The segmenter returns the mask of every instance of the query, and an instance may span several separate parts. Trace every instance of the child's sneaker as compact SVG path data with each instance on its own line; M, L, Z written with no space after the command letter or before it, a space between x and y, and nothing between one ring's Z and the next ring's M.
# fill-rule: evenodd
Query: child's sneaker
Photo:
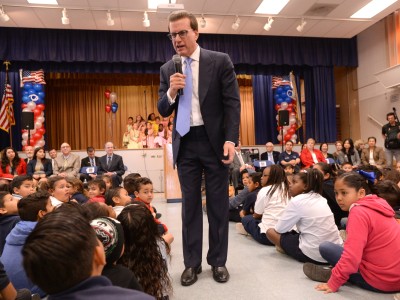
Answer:
M329 279L331 275L331 267L329 266L318 265L311 263L307 262L303 264L303 271L306 276L311 279L315 281L323 282L327 282Z
M236 223L236 229L237 233L244 235L246 235L247 237L248 233L244 228L243 224L240 222L238 223Z
M283 254L287 254L286 253L283 249L284 248L279 247L281 246L275 245L276 251Z

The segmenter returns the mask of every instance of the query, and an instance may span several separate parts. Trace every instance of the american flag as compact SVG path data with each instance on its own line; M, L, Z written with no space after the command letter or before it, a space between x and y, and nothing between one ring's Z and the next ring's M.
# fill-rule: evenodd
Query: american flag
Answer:
M277 76L273 76L272 79L272 88L274 89L282 85L290 85L290 81L289 76L285 76L281 77Z
M16 124L15 123L13 104L14 102L11 86L7 80L5 87L4 93L2 99L0 111L0 128L8 133L11 126Z
M300 105L300 100L298 96L297 87L294 74L292 73L294 72L290 72L289 78L290 76L290 82L292 89L292 101L294 110L296 114L297 128L297 129L301 127L302 127L302 117Z
M41 69L36 71L22 70L22 75L20 71L21 79L21 84L24 84L28 82L32 82L38 84L46 84L45 80L44 79L44 73L43 69Z

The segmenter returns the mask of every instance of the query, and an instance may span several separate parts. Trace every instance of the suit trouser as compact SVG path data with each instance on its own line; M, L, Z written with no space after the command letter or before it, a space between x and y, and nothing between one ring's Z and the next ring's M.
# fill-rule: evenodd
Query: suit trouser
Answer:
M209 225L209 249L207 255L207 263L213 266L224 266L227 260L228 238L228 230L229 226L228 215L229 206L228 193L228 166L224 165L213 150L203 125L195 127L191 127L190 132L184 136L181 140L177 162L178 172L183 197L182 204L182 232L184 263L186 267L196 267L202 264L202 255L203 223L201 188L201 183L203 170L205 176L206 198L207 213Z

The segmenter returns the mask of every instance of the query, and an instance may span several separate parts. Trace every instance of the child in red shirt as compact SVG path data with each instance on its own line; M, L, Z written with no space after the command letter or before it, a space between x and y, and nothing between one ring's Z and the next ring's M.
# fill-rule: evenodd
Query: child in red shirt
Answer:
M104 195L106 191L106 186L105 182L101 179L94 179L88 183L88 191L89 203L92 202L98 202L105 203L105 197Z

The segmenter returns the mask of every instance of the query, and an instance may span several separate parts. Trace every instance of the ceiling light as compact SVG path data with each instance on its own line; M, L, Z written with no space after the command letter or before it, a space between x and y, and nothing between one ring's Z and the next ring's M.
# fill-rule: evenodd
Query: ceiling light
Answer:
M199 22L201 28L205 28L207 24L206 20L205 19L203 14L202 17L200 21Z
M289 1L290 0L263 0L263 1L260 5L256 10L255 13L258 14L271 14L276 15L274 14L279 14L282 9L286 6Z
M272 25L272 24L274 21L274 20L271 16L270 18L269 16L268 21L264 26L264 30L269 31L271 29Z
M113 19L112 18L110 10L109 9L106 15L107 17L107 25L110 26L114 26L115 23Z
M397 1L398 0L373 0L366 5L351 16L350 18L371 18L373 17L391 5Z
M307 23L304 19L303 17L301 20L301 24L297 26L296 30L299 32L302 32L303 31L305 26Z
M36 4L51 5L58 5L58 2L55 0L27 0L28 3L32 4Z
M67 14L67 9L65 8L63 8L62 13L62 18L61 18L63 26L64 25L68 25L70 22L70 21Z
M240 25L240 20L238 16L236 16L236 18L232 25L232 29L236 31L239 27Z
M3 22L6 22L10 20L10 18L5 12L2 6L0 8L0 17Z
M150 27L150 20L148 19L148 15L146 11L144 13L143 19L143 23L142 21L143 26L147 28L148 27Z
M157 9L158 5L161 4L175 4L176 2L176 0L148 0L148 8L149 10L153 10Z

